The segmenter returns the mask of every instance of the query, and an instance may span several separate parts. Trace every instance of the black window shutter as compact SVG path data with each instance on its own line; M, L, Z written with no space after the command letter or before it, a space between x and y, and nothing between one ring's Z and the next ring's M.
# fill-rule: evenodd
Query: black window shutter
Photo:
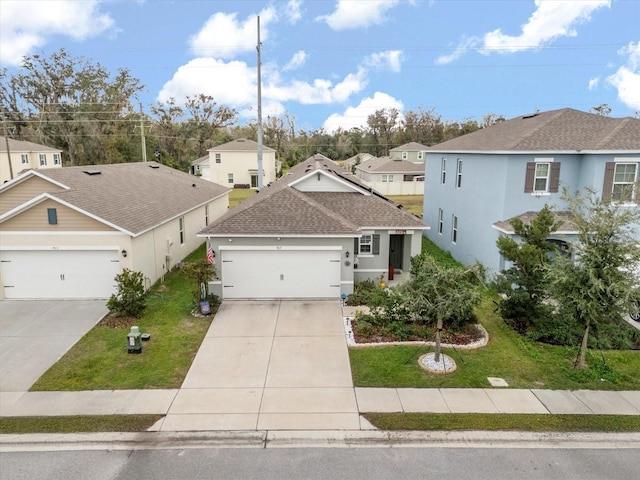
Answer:
M359 252L359 238L354 238L354 255L357 255Z
M605 170L603 186L602 193L602 200L607 203L611 201L611 196L613 188L613 181L615 166L615 162L607 162L605 166Z
M551 162L550 180L549 191L551 193L557 193L559 190L560 166L561 166L560 162Z
M527 193L532 193L534 188L535 170L536 166L535 162L527 162L526 167L525 183L524 192Z
M373 237L372 253L377 256L380 252L380 235L378 234L374 234Z

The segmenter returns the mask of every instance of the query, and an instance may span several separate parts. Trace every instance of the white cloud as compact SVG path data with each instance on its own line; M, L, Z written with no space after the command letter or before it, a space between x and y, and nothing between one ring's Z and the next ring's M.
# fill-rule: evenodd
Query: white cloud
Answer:
M79 41L100 35L108 31L115 31L115 22L111 15L99 11L101 2L97 0L88 0L80 2L67 0L33 0L26 3L22 0L2 0L2 4L0 20L0 65L19 65L23 57L32 53L34 49L44 46L52 36L57 35L65 36Z
M365 59L364 64L369 67L378 68L387 68L395 73L400 72L401 67L401 63L403 59L403 52L400 50L389 50L382 52L374 53L370 55Z
M618 69L615 73L607 78L607 82L615 87L618 91L618 97L624 104L633 109L640 110L640 41L635 43L631 42L625 47L619 51L620 54L628 56L626 64Z
M208 56L226 59L232 58L239 53L244 53L255 50L257 43L257 26L256 15L249 16L242 22L238 22L236 13L227 14L218 12L210 17L200 31L189 39L189 43L192 53L197 56ZM277 19L277 13L271 6L260 12L260 25L261 41L265 41L269 35L269 24Z
M590 91L594 90L598 87L600 80L600 78L599 77L595 77L591 79L590 79L588 84L588 88Z
M609 8L612 0L536 0L535 4L537 8L522 28L521 34L517 36L505 35L500 28L485 34L483 47L480 52L487 54L497 51L503 53L508 53L539 48L545 44L559 37L573 37L577 35L575 27L580 24L590 21L593 12L603 7Z
M302 17L301 10L301 0L289 0L285 9L285 14L290 23L293 24L297 23Z
M335 132L339 127L345 130L349 130L353 128L365 128L367 125L367 118L377 110L394 108L398 110L402 113L404 106L402 102L385 93L379 92L375 92L373 97L364 98L357 106L348 108L341 114L335 113L329 116L325 121L323 125L324 130L331 134ZM402 114L398 120L401 120Z
M307 57L306 53L301 50L295 53L291 59L283 68L284 71L294 70L303 66L306 61Z
M401 2L398 0L372 0L366 1L342 0L338 0L334 12L328 15L316 17L316 21L325 21L332 30L344 30L362 28L377 24L382 24L385 20L385 12Z
M463 54L472 49L475 49L479 43L479 39L476 37L464 37L460 43L452 53L448 55L442 55L436 59L436 64L447 64L452 62L460 58Z

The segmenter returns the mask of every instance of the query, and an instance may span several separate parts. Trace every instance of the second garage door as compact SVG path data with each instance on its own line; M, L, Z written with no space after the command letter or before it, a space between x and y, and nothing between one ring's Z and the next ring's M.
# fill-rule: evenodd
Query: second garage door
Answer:
M222 252L222 281L224 298L338 298L340 294L340 250L228 250Z

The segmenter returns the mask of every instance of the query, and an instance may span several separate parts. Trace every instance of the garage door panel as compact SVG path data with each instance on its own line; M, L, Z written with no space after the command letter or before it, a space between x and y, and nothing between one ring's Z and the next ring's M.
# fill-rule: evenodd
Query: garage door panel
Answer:
M251 251L224 251L222 257L223 294L225 298L334 298L340 295L340 251L306 250L300 251L294 250Z

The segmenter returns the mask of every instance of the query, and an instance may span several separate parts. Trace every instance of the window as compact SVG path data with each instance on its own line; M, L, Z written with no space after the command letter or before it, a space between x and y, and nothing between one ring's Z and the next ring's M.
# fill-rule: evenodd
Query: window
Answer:
M215 156L215 162L216 164L220 164L221 162L221 155L220 153L216 153Z
M631 202L635 201L635 189L637 173L637 163L616 163L613 177L612 198L614 201L621 202Z
M444 185L446 181L446 163L447 159L446 158L442 158L441 163L441 184L443 184Z
M250 184L251 188L257 188L258 186L258 175L256 174L251 174L250 179Z
M385 183L389 183L394 182L394 175L392 174L382 174L382 182Z
M370 254L372 251L372 235L364 235L360 238L359 247L359 253L362 254Z
M550 158L545 159L536 159L535 162L529 162L526 164L525 187L525 193L530 193L537 195L551 193L557 193L559 189L560 162L555 162Z
M549 180L550 164L548 163L536 163L535 173L534 180L534 192L547 192L548 180Z
M457 242L458 228L458 218L455 214L452 217L452 232L451 239L454 244Z
M57 223L57 212L56 208L48 208L47 211L48 219L48 223L51 225L56 225Z
M461 188L462 173L462 159L457 159L456 174L456 186L457 188Z
M234 177L233 173L228 173L228 182L229 184L233 184L234 182Z
M209 205L205 205L205 210L204 208L205 216L205 226L207 226L209 221Z
M60 154L56 153L53 154L53 159L54 165L60 165L61 163L60 158Z
M29 159L27 154L21 154L21 163L23 164L27 164L29 163Z
M418 151L417 154L417 159L419 160L423 160L424 157L423 156L424 152L422 151Z
M365 255L379 255L380 251L380 234L363 234L354 246L357 254Z
M46 166L47 164L46 158L46 154L39 154L39 165L42 166Z
M438 216L438 232L441 236L443 232L444 218L444 213L442 209L439 209Z
M179 217L179 232L180 244L184 244L185 242L184 222L184 217Z
M402 153L402 158L403 160L407 160L408 156L408 152L404 151Z

